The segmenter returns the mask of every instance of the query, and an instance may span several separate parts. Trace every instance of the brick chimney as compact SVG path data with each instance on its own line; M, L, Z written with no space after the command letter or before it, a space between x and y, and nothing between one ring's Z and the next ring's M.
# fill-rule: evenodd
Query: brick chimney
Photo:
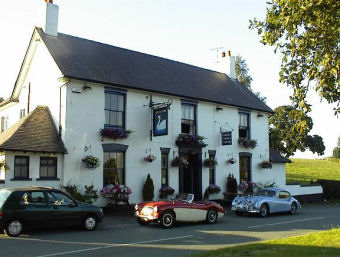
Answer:
M59 8L57 5L53 4L53 0L45 0L46 4L46 16L45 29L45 33L53 36L57 36L58 34L58 16Z

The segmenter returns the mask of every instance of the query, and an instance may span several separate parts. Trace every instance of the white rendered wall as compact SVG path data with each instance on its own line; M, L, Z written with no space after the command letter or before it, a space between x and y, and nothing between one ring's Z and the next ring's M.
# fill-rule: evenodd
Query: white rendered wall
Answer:
M294 196L299 195L317 194L322 194L323 192L322 186L319 185L315 186L310 186L292 185L286 185L285 188L286 189Z

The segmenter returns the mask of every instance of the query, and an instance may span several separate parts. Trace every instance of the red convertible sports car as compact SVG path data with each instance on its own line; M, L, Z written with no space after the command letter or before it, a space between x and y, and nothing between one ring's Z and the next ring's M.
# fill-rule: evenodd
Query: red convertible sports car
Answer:
M205 221L210 224L215 223L219 217L224 217L224 210L221 206L216 203L207 201L193 201L195 195L191 194L181 194L174 199L175 200L159 201L141 203L135 206L135 214L138 223L142 225L146 225L151 222L160 223L161 227L166 228L172 227L175 221L182 222L196 222Z

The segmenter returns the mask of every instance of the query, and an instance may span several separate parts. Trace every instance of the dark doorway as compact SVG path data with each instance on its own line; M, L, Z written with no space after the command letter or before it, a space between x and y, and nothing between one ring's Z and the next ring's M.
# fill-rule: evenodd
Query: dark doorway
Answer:
M186 161L186 165L181 165L179 168L179 193L191 193L195 195L195 200L202 200L202 156L201 149L180 148L180 158L182 158Z

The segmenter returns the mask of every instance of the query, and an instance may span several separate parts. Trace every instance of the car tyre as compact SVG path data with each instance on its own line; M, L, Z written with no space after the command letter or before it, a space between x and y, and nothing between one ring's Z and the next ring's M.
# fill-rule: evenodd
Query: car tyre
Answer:
M82 225L84 230L87 231L91 231L96 229L97 224L97 220L96 216L92 215L89 215L84 218L83 223Z
M262 204L259 210L259 213L260 217L265 217L268 215L269 209L268 211L268 206L266 204Z
M216 210L214 209L209 209L207 213L206 220L206 221L208 224L212 224L217 222L218 215Z
M295 215L297 211L297 205L294 201L291 205L290 213L291 215Z
M160 223L161 227L167 229L167 228L171 228L174 224L175 220L175 216L173 212L169 211L165 211L165 213L164 211L160 218Z
M139 224L144 226L149 224L151 222L147 221L146 221L140 218L137 218L137 221Z
M5 232L7 236L12 237L16 237L20 235L22 233L23 229L23 222L19 219L12 219L6 224L5 228Z

